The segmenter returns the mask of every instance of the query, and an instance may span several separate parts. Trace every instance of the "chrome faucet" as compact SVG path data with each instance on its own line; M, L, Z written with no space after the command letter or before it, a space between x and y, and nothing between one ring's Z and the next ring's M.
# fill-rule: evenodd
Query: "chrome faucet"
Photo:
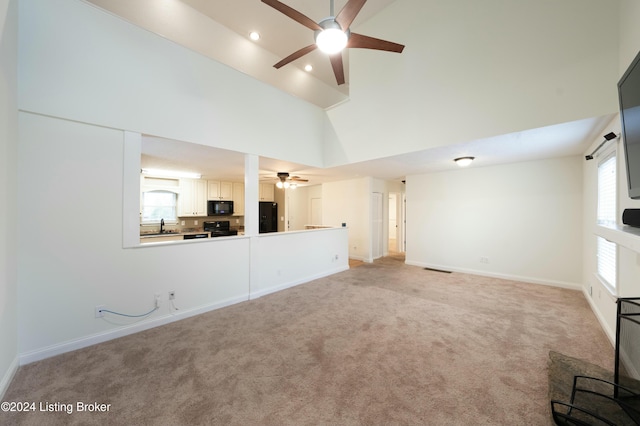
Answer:
M160 224L160 233L163 233L164 231L163 229L165 224L164 220L162 217Z

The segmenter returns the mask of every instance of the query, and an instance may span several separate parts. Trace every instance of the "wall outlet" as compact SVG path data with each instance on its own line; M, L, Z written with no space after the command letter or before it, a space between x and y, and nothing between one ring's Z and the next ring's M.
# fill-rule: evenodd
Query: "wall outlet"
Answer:
M197 226L198 224L198 220L194 220L194 226Z
M175 298L175 292L176 291L172 290L168 292L169 298L169 300L174 300Z
M155 307L158 308L160 307L161 303L161 297L160 293L156 293L155 296Z
M487 257L480 257L480 263L489 264L489 258Z
M104 317L104 313L103 310L106 309L106 305L98 305L96 306L95 307L95 318L100 318Z
M181 226L185 226L185 222L183 219L181 222Z

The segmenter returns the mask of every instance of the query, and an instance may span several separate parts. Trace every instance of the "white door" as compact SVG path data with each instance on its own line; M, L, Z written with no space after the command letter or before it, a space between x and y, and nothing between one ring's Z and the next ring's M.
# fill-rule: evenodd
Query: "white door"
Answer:
M372 223L371 221L372 228L371 232L372 240L372 257L374 260L383 256L383 200L382 193L373 192L372 195Z

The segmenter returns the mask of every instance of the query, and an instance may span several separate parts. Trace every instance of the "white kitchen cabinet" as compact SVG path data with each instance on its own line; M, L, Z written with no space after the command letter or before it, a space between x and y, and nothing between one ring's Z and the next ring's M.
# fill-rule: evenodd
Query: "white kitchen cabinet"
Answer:
M261 183L259 186L259 201L263 201L274 202L275 197L274 188L274 184L265 184Z
M233 185L234 216L244 216L245 196L244 187L244 183L234 182Z
M178 217L201 217L207 215L207 181L198 179L180 179L180 192L178 206Z
M208 181L208 189L207 200L233 200L233 182L213 181Z

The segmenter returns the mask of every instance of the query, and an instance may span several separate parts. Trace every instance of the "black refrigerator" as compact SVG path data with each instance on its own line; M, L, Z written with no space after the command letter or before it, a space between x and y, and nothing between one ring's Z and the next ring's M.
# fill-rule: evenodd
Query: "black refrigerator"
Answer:
M277 203L271 202L259 202L259 233L277 232L277 221L278 217L277 208Z

